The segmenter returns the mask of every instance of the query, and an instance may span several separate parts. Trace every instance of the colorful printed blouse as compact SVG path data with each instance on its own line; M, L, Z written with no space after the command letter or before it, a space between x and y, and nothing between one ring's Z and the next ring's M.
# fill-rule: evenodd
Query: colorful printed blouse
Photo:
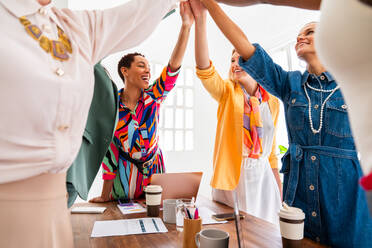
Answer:
M165 171L162 153L158 145L158 131L159 113L161 104L167 96L168 92L174 88L179 71L171 72L169 66L164 68L159 78L147 89L143 92L133 112L121 102L119 106L119 118L114 137L104 158L102 163L104 180L110 180L114 179L114 185L111 194L111 199L131 199L140 198L143 193L143 187L149 183L150 176L155 173L162 173ZM120 154L124 152L129 154L131 158L142 161L147 161L155 156L153 163L143 170L143 174L139 172L136 166L123 158L124 157ZM123 89L119 91L119 99L120 99Z

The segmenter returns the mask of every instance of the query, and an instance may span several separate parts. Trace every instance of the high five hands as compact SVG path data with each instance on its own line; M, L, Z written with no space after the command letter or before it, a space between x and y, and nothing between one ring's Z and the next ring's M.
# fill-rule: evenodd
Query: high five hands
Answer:
M193 25L194 21L194 15L191 9L191 7L189 1L183 1L181 2L180 3L180 13L182 20L182 25L187 27L191 27Z

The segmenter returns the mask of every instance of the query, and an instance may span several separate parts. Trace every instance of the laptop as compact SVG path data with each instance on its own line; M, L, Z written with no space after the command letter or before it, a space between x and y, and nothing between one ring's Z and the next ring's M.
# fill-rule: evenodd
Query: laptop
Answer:
M151 185L159 185L163 188L162 195L162 201L165 199L177 199L184 198L191 199L193 196L196 200L203 172L182 172L180 173L173 173L153 174L151 177Z

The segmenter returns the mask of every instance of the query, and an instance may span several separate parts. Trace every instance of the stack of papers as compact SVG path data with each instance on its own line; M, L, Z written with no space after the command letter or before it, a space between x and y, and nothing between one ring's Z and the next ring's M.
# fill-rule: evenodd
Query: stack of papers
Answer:
M142 213L148 211L144 207L137 203L133 203L131 204L126 206L122 206L118 205L117 206L122 213L123 215L137 213Z
M112 221L95 221L92 232L91 237L101 237L113 236L130 235L137 234L160 233L169 232L160 218L139 218L137 219L114 220Z
M106 209L106 207L75 207L71 209L71 213L87 213L91 214L92 213L103 213Z

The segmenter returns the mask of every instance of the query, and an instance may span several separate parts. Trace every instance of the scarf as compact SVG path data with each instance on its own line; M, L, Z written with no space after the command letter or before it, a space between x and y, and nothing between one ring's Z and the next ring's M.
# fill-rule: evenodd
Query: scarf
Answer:
M243 128L243 137L244 145L247 149L248 153L248 157L258 159L262 154L262 139L264 134L263 129L263 124L260 113L259 108L261 102L265 102L269 100L269 94L259 85L254 96L250 96L243 87L245 97L244 98L244 105Z

